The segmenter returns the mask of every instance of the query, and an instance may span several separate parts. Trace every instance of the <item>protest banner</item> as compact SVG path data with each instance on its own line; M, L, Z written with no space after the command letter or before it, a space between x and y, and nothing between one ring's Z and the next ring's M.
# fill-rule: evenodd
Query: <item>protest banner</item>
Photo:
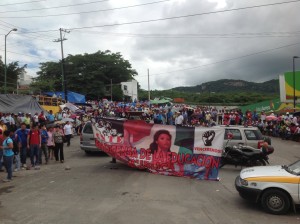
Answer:
M93 126L96 144L97 147L112 157L132 167L140 169L146 169L153 173L167 175L188 177L205 180L218 180L218 170L222 152L224 137L224 129L212 128L175 126L169 125L150 124L140 120L122 120L101 118Z

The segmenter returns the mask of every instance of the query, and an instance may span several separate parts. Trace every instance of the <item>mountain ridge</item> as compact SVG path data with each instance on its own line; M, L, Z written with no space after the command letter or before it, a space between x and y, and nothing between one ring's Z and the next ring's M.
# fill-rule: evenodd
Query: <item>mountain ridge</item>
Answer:
M217 93L223 93L246 92L266 93L271 94L279 94L279 81L278 79L274 79L260 83L251 82L242 80L226 79L222 79L220 80L219 80L203 83L199 85L186 87L188 86L183 86L172 88L171 90L183 92L206 93L212 92Z

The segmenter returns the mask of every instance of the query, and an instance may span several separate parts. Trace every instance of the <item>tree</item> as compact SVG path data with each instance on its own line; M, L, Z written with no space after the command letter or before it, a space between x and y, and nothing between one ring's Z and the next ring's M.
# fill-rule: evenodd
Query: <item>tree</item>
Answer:
M101 51L91 54L68 55L68 57L64 59L65 67L65 73L67 88L70 91L74 91L85 95L91 99L98 99L105 96L105 86L109 85L112 79L112 83L118 83L132 79L137 73L131 66L128 60L125 60L120 53L112 53L108 50L103 52ZM41 64L40 71L37 73L38 77L33 84L32 87L39 88L41 92L48 91L62 91L62 87L61 62L46 62Z
M17 81L21 74L25 73L25 67L26 69L27 65L20 66L18 61L17 61L7 64L7 77L6 81L7 87L7 93L11 93L17 90ZM0 89L1 93L4 93L4 89L5 83L4 78L5 80L4 64L1 58L0 59L0 82L1 86Z

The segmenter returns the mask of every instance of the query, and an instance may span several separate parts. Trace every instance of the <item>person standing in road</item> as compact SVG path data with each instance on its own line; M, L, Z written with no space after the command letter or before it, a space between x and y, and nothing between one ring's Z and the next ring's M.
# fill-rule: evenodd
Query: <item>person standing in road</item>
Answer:
M49 127L48 130L47 134L48 134L47 146L48 150L48 158L52 160L53 160L54 156L54 147L55 145L53 137L53 127Z
M3 161L2 162L3 158L3 148L2 143L3 145L4 138L2 134L2 129L0 129L0 172L1 172L5 171L2 169Z
M29 132L29 134L27 140L28 147L30 148L30 152L31 166L35 168L35 169L39 169L38 164L39 166L39 153L41 145L41 137L38 124L34 124Z
M4 181L2 182L8 182L12 180L12 171L14 154L13 149L13 141L9 136L10 132L7 130L6 132L5 130L3 135L5 139L3 142L3 158L5 166L7 173L7 178L2 180Z
M10 132L9 136L12 140L13 141L13 145L14 159L13 159L15 163L15 167L14 171L16 172L20 170L21 166L20 161L20 142L17 135L13 132L15 131L10 130Z
M67 145L68 146L70 146L70 141L72 134L72 126L70 122L68 121L67 121L64 127L64 134L66 139Z
M64 144L63 141L64 134L62 129L60 125L58 125L57 127L56 125L55 131L53 133L53 137L55 145L55 149L54 153L56 161L58 161L60 160L62 164L64 162L64 158L63 145Z
M16 131L17 138L19 141L20 147L20 152L22 168L24 168L24 170L27 166L26 162L27 156L27 145L28 147L27 141L30 130L28 129L26 129L26 125L25 123L21 123L21 128Z
M47 142L49 137L47 132L46 125L44 124L42 125L41 126L41 130L40 128L41 136L41 146L39 156L39 164L42 164L42 154L44 154L45 158L45 163L48 164L48 160L49 158L48 153Z

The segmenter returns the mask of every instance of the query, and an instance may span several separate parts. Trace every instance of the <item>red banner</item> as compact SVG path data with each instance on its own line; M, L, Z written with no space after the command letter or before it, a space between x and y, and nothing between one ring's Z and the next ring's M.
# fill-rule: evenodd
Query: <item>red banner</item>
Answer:
M200 179L211 180L218 180L218 170L224 139L224 130L216 128L201 128L166 125L149 124L143 121L137 120L127 120L101 119L93 125L96 142L97 147L111 156L131 167L142 169L146 169L153 173L166 175L181 176Z

